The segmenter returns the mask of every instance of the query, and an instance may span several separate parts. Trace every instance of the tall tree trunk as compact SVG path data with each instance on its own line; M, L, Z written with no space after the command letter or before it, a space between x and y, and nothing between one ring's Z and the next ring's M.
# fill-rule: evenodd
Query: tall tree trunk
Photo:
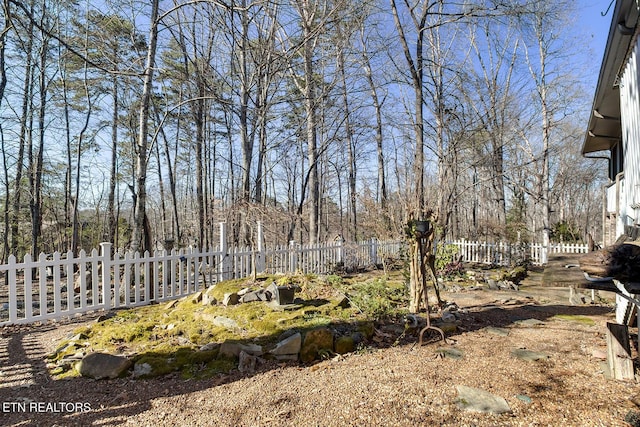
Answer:
M112 104L111 143L111 152L110 173L107 212L108 220L107 231L108 241L113 243L116 249L118 244L118 228L115 203L115 198L117 183L118 134L119 114L119 92L118 77L114 74L112 77ZM114 48L114 57L117 57L117 48Z
M357 195L356 191L357 175L357 169L355 153L355 144L351 125L350 112L350 107L348 97L344 54L343 49L339 49L338 56L338 70L342 85L342 101L343 105L345 133L348 156L348 177L349 195L351 219L352 225L351 229L353 241L357 241L358 235L357 206Z
M150 100L153 88L153 78L157 45L159 0L152 0L151 5L150 29L149 42L144 72L144 81L139 113L139 130L135 153L135 173L136 187L133 230L131 246L132 250L143 252L151 248L151 239L146 212L146 190L148 143L148 135Z
M27 31L28 37L24 54L26 59L25 68L25 74L23 82L24 95L22 100L20 126L18 155L17 155L12 207L10 220L11 224L11 239L10 250L12 254L18 256L18 250L20 234L20 225L22 194L22 183L24 170L25 150L30 157L30 152L32 133L32 117L33 101L32 92L34 85L33 49L34 37L34 30L35 26L33 21L29 20L28 30ZM35 0L31 0L29 7L31 16L33 13Z
M42 227L42 185L44 154L45 130L45 121L47 101L48 82L46 73L48 60L49 36L43 31L41 31L42 37L40 49L39 66L39 83L38 87L39 91L38 126L38 142L34 159L32 149L30 155L30 163L31 193L30 206L32 226L31 239L31 252L34 257L38 255L40 251L40 243ZM44 21L47 15L46 3L43 4L41 27L44 28Z
M4 225L3 228L3 249L0 261L4 264L9 254L9 239L8 239L10 227L10 185L4 134L4 130L0 122L0 145L2 150L2 154L4 177L4 188L5 194L3 212ZM5 59L6 34L11 30L9 3L5 0L2 6L4 14L4 26L0 31L0 108L4 97L4 93L7 82Z
M312 11L308 0L303 0L301 14L303 25L304 85L304 90L303 94L304 98L306 118L306 134L309 174L308 186L309 190L308 204L309 212L309 243L318 243L319 223L319 181L317 165L318 161L317 138L316 111L316 96L313 61L313 19L314 11Z
M366 49L366 42L364 34L364 25L361 30L362 59L363 59L365 75L368 83L375 114L376 121L375 130L375 135L377 158L377 200L384 213L386 222L388 222L388 216L386 215L387 193L385 171L385 158L383 150L383 134L382 111L381 104L378 96L377 89L373 76L370 57Z

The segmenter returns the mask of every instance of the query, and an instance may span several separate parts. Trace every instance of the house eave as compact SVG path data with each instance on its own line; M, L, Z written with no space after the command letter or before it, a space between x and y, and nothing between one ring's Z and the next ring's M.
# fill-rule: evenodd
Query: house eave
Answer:
M599 151L607 150L614 146L621 138L619 80L621 71L625 63L634 37L639 15L637 0L618 0L614 10L603 59L591 111L588 127L582 149L582 155Z

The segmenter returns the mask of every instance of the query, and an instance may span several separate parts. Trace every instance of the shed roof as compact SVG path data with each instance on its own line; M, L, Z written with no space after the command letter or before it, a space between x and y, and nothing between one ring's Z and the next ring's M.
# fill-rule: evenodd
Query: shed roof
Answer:
M618 86L621 69L625 62L635 31L638 21L639 13L636 0L617 0L613 14L597 85L587 131L582 150L582 154L610 149L621 137L619 86Z

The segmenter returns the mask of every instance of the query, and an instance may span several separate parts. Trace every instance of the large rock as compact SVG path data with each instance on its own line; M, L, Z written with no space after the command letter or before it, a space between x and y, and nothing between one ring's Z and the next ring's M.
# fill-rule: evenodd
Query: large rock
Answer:
M239 294L235 293L225 293L224 296L223 300L223 304L224 306L235 305L239 304L240 300Z
M334 352L334 337L332 332L326 328L319 328L308 332L305 336L300 353L300 359L306 363L310 362L320 357L325 352Z
M239 354L238 370L243 373L254 373L257 363L258 357L250 354L242 350Z
M132 362L127 358L104 353L91 353L83 358L78 364L77 367L78 372L83 376L98 379L108 378L111 379L119 377L125 373L131 366Z
M465 386L456 386L458 393L458 397L456 401L456 405L463 410L475 412L495 414L500 414L510 412L511 409L505 399L499 396L494 395L484 390Z
M256 356L263 356L263 350L261 346L254 344L244 344L232 341L226 341L221 344L218 357L237 358L241 352Z
M342 336L335 339L335 352L338 354L343 354L350 353L354 351L356 346L353 336Z
M216 305L218 301L217 300L213 295L215 286L210 286L203 294L201 303L206 306L211 305Z
M296 360L301 349L302 343L302 337L300 333L295 333L295 334L286 338L279 342L274 349L270 351L276 358L280 360L283 359L290 360L294 358L294 355Z
M234 320L223 316L215 316L212 320L213 325L220 327L223 327L230 330L236 330L240 328L238 323Z

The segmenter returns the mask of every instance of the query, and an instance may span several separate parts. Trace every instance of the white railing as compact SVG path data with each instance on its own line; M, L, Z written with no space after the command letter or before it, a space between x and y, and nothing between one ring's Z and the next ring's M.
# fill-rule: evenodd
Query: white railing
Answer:
M515 244L504 242L488 242L470 241L462 239L449 242L446 244L458 246L458 254L463 262L468 262L501 265L508 265L517 260L527 260L533 264L542 264L544 246L539 243L528 244ZM547 254L562 253L574 253L579 254L588 252L588 245L583 244L551 243L547 249Z
M0 265L0 325L26 323L71 316L91 311L138 306L179 298L207 288L219 281L250 276L255 273L305 273L328 274L344 268L355 269L381 263L386 258L399 256L401 242L379 242L375 239L360 243L346 244L341 241L312 245L300 245L293 243L283 247L265 248L260 243L257 248L227 248L226 243L226 228L221 224L221 246L206 252L198 252L192 249L138 253L112 253L112 244L103 243L99 252L96 248L88 254L82 250L76 257L71 251L65 254L55 253L49 256L42 253L36 261L28 254L21 263L14 256L10 256L6 265ZM263 240L260 226L258 242Z
M205 252L188 249L139 253L112 253L111 243L103 243L99 252L96 248L88 254L82 251L76 256L71 252L65 254L55 253L49 256L41 254L36 261L28 254L21 263L11 255L6 265L0 265L0 325L26 323L71 316L84 312L139 306L183 297L204 289L222 280L247 277L255 273L302 273L329 274L343 270L356 269L383 263L388 259L400 257L403 243L399 241L380 242L375 239L358 243L331 242L314 245L291 244L267 249L260 243L256 247L230 248L226 246L226 228L220 224L220 246ZM534 263L539 263L542 246L537 244L527 246L459 240L447 243L457 246L463 261L505 265L522 256L528 257ZM552 244L548 253L586 253L586 245ZM258 227L258 242L262 241L261 227Z

